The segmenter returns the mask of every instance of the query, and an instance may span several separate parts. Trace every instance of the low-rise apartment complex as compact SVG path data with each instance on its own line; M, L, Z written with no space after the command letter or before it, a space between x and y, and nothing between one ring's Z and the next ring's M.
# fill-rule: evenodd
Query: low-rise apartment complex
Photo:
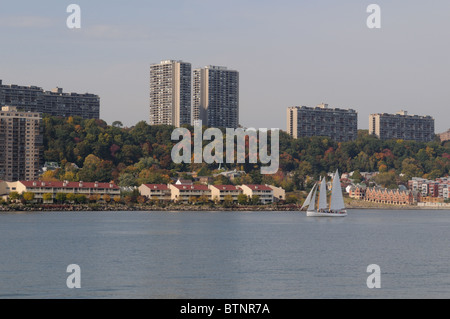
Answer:
M5 182L4 186L6 189L6 195L12 192L16 192L20 194L27 193L29 192L34 194L34 199L37 201L43 201L44 194L52 194L53 199L55 199L57 193L72 194L79 194L87 196L98 195L101 197L108 194L111 198L115 196L120 196L120 188L116 185L112 183L102 183L94 182L90 183L80 182L67 182L69 181L57 182L31 181L17 181L15 182Z
M155 199L185 203L206 200L213 202L223 202L229 199L233 202L238 202L238 196L242 194L246 195L250 199L258 195L260 204L269 204L275 201L281 201L285 200L285 193L284 189L270 185L204 185L180 182L175 184L144 184L139 187L140 194L150 199Z
M170 201L171 199L171 191L168 185L164 184L144 184L139 187L139 191L142 196L146 196L149 199L155 199L163 201Z
M430 180L422 178L414 177L408 181L408 187L410 190L419 192L422 198L439 198L443 200L447 200L450 199L450 177L442 177L435 180Z

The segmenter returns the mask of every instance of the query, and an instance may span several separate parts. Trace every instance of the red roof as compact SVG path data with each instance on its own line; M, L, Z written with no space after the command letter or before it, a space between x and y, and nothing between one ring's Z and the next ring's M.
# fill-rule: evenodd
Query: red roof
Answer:
M160 190L169 190L168 186L165 184L145 184L143 185L149 188L149 189Z
M256 190L268 191L272 191L272 188L269 187L264 185L256 185L253 184L249 185L242 185L245 186L249 187L251 190L255 191Z
M118 185L108 183L80 182L53 182L33 181L19 181L28 188L74 188L89 189L89 188L93 189L97 188L110 189L119 189Z
M228 190L226 191L238 190L238 187L233 185L211 185L211 186L216 188L220 190Z
M179 185L173 184L173 186L180 190L193 190L204 191L208 191L209 189L207 185Z

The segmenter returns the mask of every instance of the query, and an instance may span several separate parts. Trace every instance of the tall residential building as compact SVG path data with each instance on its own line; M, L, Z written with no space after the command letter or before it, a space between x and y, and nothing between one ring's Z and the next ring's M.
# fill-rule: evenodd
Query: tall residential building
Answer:
M56 88L50 91L44 91L42 88L34 86L28 86L8 85L2 84L2 80L0 80L0 106L13 106L18 108L19 110L24 111L43 113L55 116L69 117L70 116L79 116L86 119L99 119L100 115L100 99L98 95L91 94L63 93L63 88Z
M16 107L5 106L1 108L0 117L0 180L12 181L23 180L33 180L38 178L41 162L41 148L42 144L41 123L41 117L39 113L35 112L19 112Z
M150 125L172 125L178 127L184 124L191 124L191 64L181 61L167 60L150 66Z
M394 114L389 114L385 113L381 114L371 114L369 118L369 134L374 135L383 140L390 139L396 139L411 140L423 142L428 142L433 140L435 136L435 124L434 119L430 116L424 116L410 115L405 111L401 111Z
M210 127L235 128L239 126L239 72L234 70L229 70L225 67L213 66L207 66L204 68L193 70L193 120L194 124L200 119L203 125Z
M287 113L287 131L290 136L294 138L318 136L325 136L339 142L351 141L357 139L357 126L358 120L356 111L351 109L328 108L328 104L321 104L316 107L297 106L288 108Z

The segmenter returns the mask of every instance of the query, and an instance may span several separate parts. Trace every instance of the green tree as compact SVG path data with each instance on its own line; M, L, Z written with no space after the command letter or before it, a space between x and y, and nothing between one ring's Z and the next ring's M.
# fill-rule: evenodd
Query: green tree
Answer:
M299 201L298 197L292 194L286 196L286 204L297 204Z
M248 199L247 195L241 193L240 195L239 193L237 200L238 198L238 203L241 205L246 205L248 203Z
M8 197L9 197L10 200L15 201L21 198L20 197L20 196L18 192L14 191L12 192L10 192Z
M44 195L43 193L43 200L44 202L48 202L52 201L53 197L53 194L49 193L45 193Z
M255 195L251 197L251 203L252 205L256 205L260 203L260 196L256 195Z
M87 198L86 195L82 194L78 194L76 195L75 196L75 201L79 204L85 204L87 202Z
M68 193L66 196L67 201L71 203L74 203L76 200L76 195L73 193Z
M361 182L363 178L359 170L355 170L353 173L352 177L351 177L354 182L357 183L361 183Z
M35 194L31 192L26 192L22 195L23 199L27 202L30 202L34 200L35 196Z
M66 201L66 197L67 197L65 193L57 193L55 197L55 198L58 203L64 203Z

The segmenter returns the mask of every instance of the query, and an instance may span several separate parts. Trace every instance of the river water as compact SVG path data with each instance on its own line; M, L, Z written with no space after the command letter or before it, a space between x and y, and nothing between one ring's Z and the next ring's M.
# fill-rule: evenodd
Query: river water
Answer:
M450 211L404 210L351 210L346 218L311 218L296 212L256 212L252 213L216 212L82 212L0 213L0 298L102 298L199 299L269 299L342 298L450 298ZM381 289L369 289L366 282L370 274L366 268L373 264L379 265ZM66 280L72 273L67 272L67 266L78 264L81 289L69 289Z

